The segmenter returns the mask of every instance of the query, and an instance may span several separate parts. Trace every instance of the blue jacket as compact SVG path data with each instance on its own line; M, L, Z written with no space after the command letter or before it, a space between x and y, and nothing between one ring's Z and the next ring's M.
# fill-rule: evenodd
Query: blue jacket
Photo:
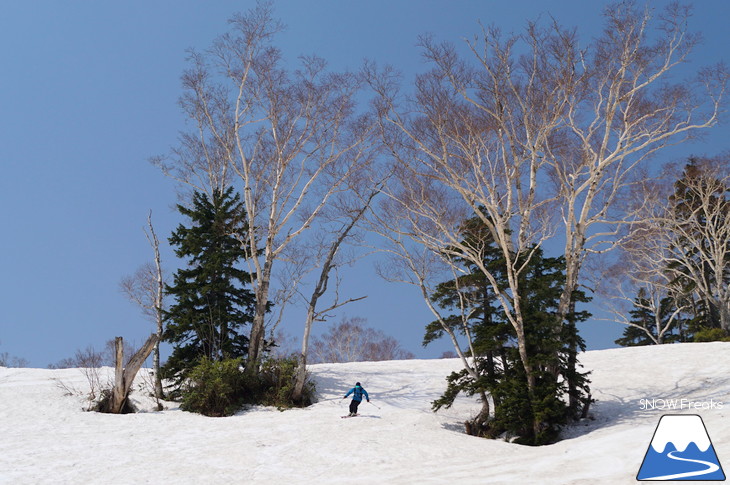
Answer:
M366 399L369 401L369 396L366 390L360 386L357 386L349 390L345 396L346 397L350 396L349 395L354 393L353 398L354 401L358 401L358 402L362 401L362 397L364 393Z

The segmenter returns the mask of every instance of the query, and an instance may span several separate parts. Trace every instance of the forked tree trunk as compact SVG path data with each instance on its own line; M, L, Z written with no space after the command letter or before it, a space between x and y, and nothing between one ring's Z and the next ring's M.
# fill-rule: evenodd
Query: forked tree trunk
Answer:
M108 401L100 406L99 411L114 414L120 414L123 409L133 382L136 375L144 362L148 357L154 348L159 339L156 334L152 334L141 348L130 360L127 366L124 368L123 355L123 341L122 337L115 337L116 360L115 367L115 382Z

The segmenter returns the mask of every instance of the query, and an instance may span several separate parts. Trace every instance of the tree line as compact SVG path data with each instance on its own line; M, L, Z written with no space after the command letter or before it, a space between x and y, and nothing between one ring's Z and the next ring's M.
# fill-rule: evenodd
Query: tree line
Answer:
M724 240L725 256L698 264L702 248L690 245L691 236L712 224L689 227L687 217L710 221L685 179L672 197L674 214L664 212L655 186L642 170L665 149L719 123L728 75L722 64L700 69L680 81L675 75L700 40L685 29L691 8L673 3L658 13L625 0L604 9L604 31L586 43L555 19L529 22L524 32L505 34L496 26L486 27L460 47L425 35L418 40L429 68L407 84L395 68L367 61L359 72L332 72L318 56L302 57L296 69L286 65L274 39L283 28L267 3L230 19L230 29L204 51L190 50L179 103L190 126L167 155L153 158L153 163L178 183L182 200L178 210L194 223L177 229L169 239L186 263L166 291L176 302L168 309L152 304L167 324L158 333L174 347L162 373L205 403L227 393L263 402L273 394L302 405L311 401L306 372L312 324L365 295L339 295L340 269L356 260L359 252L348 248L373 246L385 257L378 271L385 279L415 286L435 318L426 326L425 344L443 336L451 341L464 369L449 376L445 393L433 407L449 406L459 392L479 397L482 411L467 423L467 431L482 436L506 436L534 446L557 440L562 426L586 415L591 399L588 377L577 359L584 345L575 325L589 316L579 306L587 301L586 264L620 247L628 264L643 264L636 255L649 255L664 235L673 234L662 248L675 254L661 268L672 273L672 287L695 297L696 308L727 332L727 232L705 238L710 245ZM287 306L299 297L306 305L302 344L295 360L275 363L265 357ZM726 210L719 227L727 227L726 207L714 196L708 207ZM670 231L669 215L678 223Z
M643 192L647 194L636 209L640 214L637 222L628 227L623 238L621 257L612 269L623 279L607 278L618 291L608 296L618 303L611 308L617 320L627 325L617 344L629 346L698 341L727 340L730 335L730 165L726 154L715 158L693 157L682 167L669 166L663 176L651 181ZM620 303L631 302L630 310Z
M685 30L690 8L674 3L657 15L630 2L620 2L605 9L603 34L582 46L574 29L561 27L558 22L530 22L523 33L505 35L498 27L487 27L462 49L426 36L419 42L432 69L418 76L410 90L404 90L394 69L366 65L367 80L375 92L380 135L392 158L394 175L373 228L388 240L393 262L387 274L394 281L406 281L419 288L436 318L436 329L452 340L465 369L449 378L450 387L437 406L450 404L457 389L479 396L484 408L468 427L477 434L506 434L535 445L555 440L561 426L584 415L591 400L586 374L581 372L577 356L583 345L573 328L580 315L585 265L621 246L624 233L642 225L647 214L626 204L632 194L652 194L643 170L666 148L718 123L728 74L722 65L698 70L693 78L678 80L671 75L697 45L698 38ZM447 273L454 285L464 285L463 276L477 274L488 283L491 298L507 328L479 322L481 292L461 288L444 301L434 300ZM541 264L545 249L561 245L560 270L543 283L543 300L534 300L532 271ZM499 393L506 387L519 405ZM558 299L548 291L552 284L557 285ZM463 350L459 343L464 336L468 344Z

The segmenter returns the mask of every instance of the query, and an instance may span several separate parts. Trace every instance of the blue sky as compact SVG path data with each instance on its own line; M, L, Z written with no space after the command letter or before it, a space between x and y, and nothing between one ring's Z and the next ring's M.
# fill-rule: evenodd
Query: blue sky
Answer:
M169 152L185 122L177 103L187 48L206 49L214 38L226 30L226 21L233 13L249 9L254 2L176 0L108 2L71 0L62 2L8 0L0 5L0 351L27 359L33 367L45 367L91 344L98 349L117 334L139 344L154 328L119 291L119 280L150 259L151 251L142 231L149 209L162 240L181 222L173 207L176 200L173 183L147 162L150 157ZM358 69L364 57L395 65L408 76L425 69L415 44L418 35L429 31L439 39L457 42L478 32L478 22L499 24L505 31L522 30L527 20L549 12L565 25L577 26L585 43L600 29L600 12L605 2L563 1L338 1L299 2L275 1L275 13L288 26L277 43L292 63L298 55L315 53L329 61L332 69ZM419 357L436 357L449 348L448 342L424 349L420 346L424 325L431 319L415 289L381 281L375 275L370 258L352 270L347 288L354 296L369 295L368 299L345 308L340 315L365 317L369 324L394 336ZM695 66L728 59L730 3L722 0L698 1L689 28L702 31L705 39L692 58ZM714 127L702 144L679 147L665 154L667 160L678 160L690 153L713 154L730 147L725 137L727 126ZM582 331L591 349L611 347L622 327L601 322L589 322ZM298 311L293 307L285 330L294 335L301 333ZM169 248L163 248L164 263L170 268L177 264ZM659 7L667 2L650 2Z

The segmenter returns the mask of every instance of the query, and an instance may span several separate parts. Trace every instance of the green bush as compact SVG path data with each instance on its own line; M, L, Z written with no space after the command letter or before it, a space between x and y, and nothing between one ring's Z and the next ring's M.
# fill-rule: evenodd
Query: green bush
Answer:
M182 389L182 400L181 409L213 417L228 416L232 415L246 402L247 388L242 368L242 358L215 361L205 358L190 372L189 377Z
M705 328L698 331L694 335L694 341L697 342L730 341L730 338L726 331L720 328Z
M242 369L243 362L241 358L225 360L218 362L206 358L190 371L189 376L181 389L182 404L181 409L213 417L228 416L233 414L245 404L275 406L280 409L309 405L314 401L315 385L307 376L302 399L295 403L293 399L294 379L298 363L297 358L272 359L265 361L260 370L258 378L247 376Z
M307 376L301 401L295 403L293 399L294 383L298 361L295 357L278 359L271 359L264 362L260 371L259 380L260 378L259 387L260 391L258 400L260 404L271 406L275 406L280 409L289 408L297 406L302 407L307 406L313 403L315 391L315 384Z

